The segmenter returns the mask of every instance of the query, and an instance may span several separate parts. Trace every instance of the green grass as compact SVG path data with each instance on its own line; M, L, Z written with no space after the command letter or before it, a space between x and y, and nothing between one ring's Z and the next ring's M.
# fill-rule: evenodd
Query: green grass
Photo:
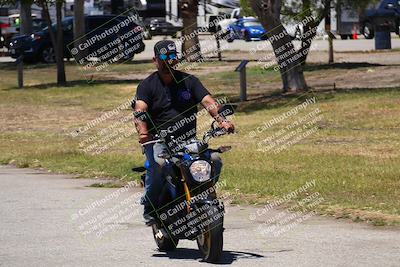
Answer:
M329 92L312 92L305 95L270 98L266 97L240 106L234 120L238 130L237 134L212 141L212 145L233 145L232 151L223 155L224 166L222 178L227 182L224 189L237 194L237 198L254 203L261 203L268 199L280 197L315 179L317 184L310 192L318 192L325 200L319 208L322 213L332 214L343 209L345 214L358 212L353 221L368 219L370 213L383 215L377 219L371 219L375 225L381 225L389 217L398 220L400 213L400 128L400 88L388 89ZM71 137L71 132L100 116L133 96L137 83L131 82L101 81L90 84L83 82L74 66L67 65L67 75L76 81L71 87L59 88L52 86L54 72L47 66L33 68L26 71L26 83L33 85L23 90L14 88L14 71L1 67L0 104L1 119L0 148L0 164L13 163L20 167L43 167L55 172L76 174L80 177L118 178L125 181L139 178L130 171L131 167L141 165L144 159L135 135L126 138L100 155L92 155L84 152L78 143L114 123L115 117L76 137ZM257 151L257 143L278 131L317 107L321 110L324 119L317 123L318 131L278 154ZM202 76L202 81L209 86L214 94L234 96L236 90L236 73L226 71ZM289 110L306 99L315 95L318 103L303 112L250 138L247 134L265 122ZM275 72L258 70L249 68L250 87L276 76ZM120 70L140 73L140 65L121 65ZM128 116L131 112L125 109L117 117ZM128 129L134 127L130 121L121 128ZM150 65L142 64L144 69L150 70ZM43 81L48 81L49 85L43 87ZM319 71L312 67L312 72Z

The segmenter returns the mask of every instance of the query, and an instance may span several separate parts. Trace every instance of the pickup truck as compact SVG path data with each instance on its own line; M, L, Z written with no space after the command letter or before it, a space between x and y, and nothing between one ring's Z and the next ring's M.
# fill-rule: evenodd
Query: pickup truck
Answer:
M218 31L222 31L223 33L227 33L228 31L228 27L233 24L241 18L255 19L256 18L252 17L241 16L241 9L239 8L235 8L231 13L227 19L222 20L218 23L217 30Z
M385 26L389 28L391 32L395 32L396 34L400 35L400 0L382 0L378 4L371 6L361 15L360 20L360 26L361 32L365 37L367 39L373 39L375 35L375 28Z

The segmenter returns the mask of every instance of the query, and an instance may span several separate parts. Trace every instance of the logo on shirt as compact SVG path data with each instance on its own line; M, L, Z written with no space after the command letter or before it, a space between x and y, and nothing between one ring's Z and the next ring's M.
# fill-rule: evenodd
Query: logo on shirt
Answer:
M181 90L178 92L178 96L181 101L185 101L185 102L191 99L191 94L189 90L185 89L186 90Z

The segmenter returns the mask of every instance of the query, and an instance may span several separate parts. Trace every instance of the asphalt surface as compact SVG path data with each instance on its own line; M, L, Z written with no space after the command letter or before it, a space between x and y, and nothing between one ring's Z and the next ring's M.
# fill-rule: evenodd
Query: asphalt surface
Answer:
M0 266L7 266L205 266L209 264L201 262L196 243L192 241L181 241L176 251L168 254L157 251L150 228L144 226L140 215L142 211L136 202L141 190L140 188L121 189L87 187L96 181L85 179L74 179L70 176L49 174L43 171L16 168L8 166L0 166ZM224 251L221 265L248 266L399 266L400 258L400 228L390 228L374 227L363 224L315 216L309 218L278 236L270 234L262 234L257 229L265 219L261 216L254 221L249 220L249 214L256 214L256 208L229 206L225 218ZM107 218L111 218L93 232L88 231L88 226L93 226L96 218ZM127 215L124 220L112 219L113 214ZM269 211L268 216L274 216L281 211Z
M221 41L221 47L222 51L255 51L261 55L266 51L273 51L269 41L258 41L246 42L242 40L236 40L230 44L225 41ZM334 40L334 49L336 52L371 51L375 50L375 40L368 40L361 37L357 40L344 40L338 39ZM144 41L145 45L145 50L141 53L135 56L135 60L148 60L152 58L154 54L153 49L154 45L156 42L165 38L171 38L167 36L155 36L153 39ZM216 43L214 37L210 35L200 36L200 45L203 53L206 52L212 52L216 50ZM328 51L328 41L323 39L318 39L313 41L311 49L313 51ZM400 49L400 38L394 34L392 36L392 49ZM0 57L0 62L14 62L15 60L10 57ZM171 40L177 40L176 38Z

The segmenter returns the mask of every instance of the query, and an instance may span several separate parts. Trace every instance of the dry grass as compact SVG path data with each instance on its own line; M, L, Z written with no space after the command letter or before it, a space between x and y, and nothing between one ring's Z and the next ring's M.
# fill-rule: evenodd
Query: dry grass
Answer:
M252 101L240 106L234 120L238 130L238 134L213 141L212 145L227 144L233 145L233 150L223 155L225 165L222 178L228 182L225 189L236 194L243 201L262 203L268 199L280 197L301 186L306 182L315 179L317 184L310 192L319 192L325 199L319 210L326 214L349 213L363 220L370 220L376 223L399 221L400 209L400 138L398 134L400 122L400 88L394 89L339 91L315 91L305 95L287 96L275 95L267 97L270 92L276 92L280 85L275 72L249 69L249 91ZM128 75L140 75L144 72L151 72L151 64L137 65L122 65L100 81L88 84L83 80L79 72L73 65L67 65L67 76L74 81L70 87L58 88L53 86L54 73L49 66L32 67L26 71L26 82L31 86L23 90L14 88L15 70L9 70L4 66L0 66L2 82L0 89L0 143L0 163L13 163L22 167L42 167L58 172L78 174L83 177L112 177L123 180L136 179L130 172L130 167L142 164L143 160L135 135L124 138L105 152L98 155L83 152L82 142L94 134L114 124L118 119L131 114L128 109L73 138L71 133L132 97L138 81ZM287 126L300 117L315 108L320 108L324 119L317 123L318 131L278 154L257 151L257 143ZM203 67L198 69L201 79L215 95L227 95L235 100L238 89L237 73L225 71L228 67L220 66L222 72L206 74ZM271 119L287 111L314 95L318 102L309 109L251 138L249 132ZM326 76L349 73L347 69L325 69L311 68L306 74L310 84ZM117 127L125 131L134 127L131 121ZM119 75L127 75L124 81L111 80ZM380 67L373 68L378 71Z

